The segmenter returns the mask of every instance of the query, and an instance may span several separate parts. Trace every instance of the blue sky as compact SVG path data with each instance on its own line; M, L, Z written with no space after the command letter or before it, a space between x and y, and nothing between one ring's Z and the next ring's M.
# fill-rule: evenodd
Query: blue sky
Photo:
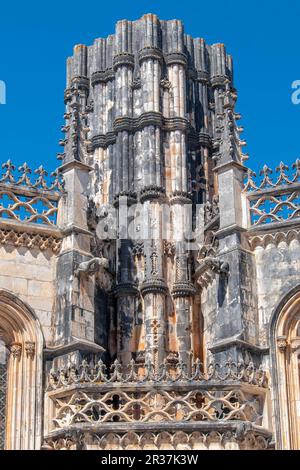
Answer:
M208 43L224 42L228 52L233 55L235 68L235 83L239 93L237 110L243 115L244 136L248 143L247 151L250 155L249 166L258 170L265 162L274 167L282 160L289 165L300 156L299 128L300 106L293 105L291 99L293 81L300 80L299 37L300 1L275 2L254 0L246 2L226 0L203 1L199 0L171 1L124 0L104 1L61 1L41 2L29 1L2 2L0 9L0 80L6 81L7 93L7 105L0 105L0 147L1 163L10 158L18 164L26 161L35 168L42 163L50 171L57 166L56 154L61 150L57 142L62 136L60 128L63 123L63 94L65 86L65 58L72 54L73 46L78 43L91 44L96 37L103 37L114 32L115 22L120 19L135 19L146 13L155 13L163 19L178 18L183 20L186 32L196 37L204 37Z

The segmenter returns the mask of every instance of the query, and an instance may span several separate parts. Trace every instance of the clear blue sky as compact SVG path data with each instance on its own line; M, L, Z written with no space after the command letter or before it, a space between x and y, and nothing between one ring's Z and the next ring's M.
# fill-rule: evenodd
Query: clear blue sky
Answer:
M299 128L300 116L300 107L291 103L291 83L295 80L300 80L299 39L300 2L295 0L281 2L249 0L245 2L225 0L184 0L180 2L164 0L65 1L38 2L30 1L18 1L2 2L0 9L0 80L5 80L7 87L7 105L0 105L0 147L1 163L11 157L17 164L26 161L35 168L42 163L51 171L57 166L56 153L61 150L57 142L62 136L60 128L63 123L63 94L65 86L65 58L72 54L72 47L77 43L91 44L96 37L103 37L114 32L115 21L125 18L134 20L146 13L155 13L163 19L179 18L183 20L186 32L196 37L204 37L208 43L223 42L234 58L235 72L235 83L239 93L237 110L243 115L244 136L248 142L247 150L250 154L249 166L257 169L265 162L274 167L281 159L289 164L300 156Z

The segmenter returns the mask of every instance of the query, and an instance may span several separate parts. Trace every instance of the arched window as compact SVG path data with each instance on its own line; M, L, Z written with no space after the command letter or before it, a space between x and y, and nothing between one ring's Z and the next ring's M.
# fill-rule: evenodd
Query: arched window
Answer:
M0 289L0 424L0 449L31 449L40 448L41 434L42 390L42 361L43 339L38 322L30 308L12 294Z
M275 330L276 354L276 370L275 387L277 387L277 401L279 405L280 421L280 433L281 447L284 449L300 449L300 348L300 291L286 303L279 314Z

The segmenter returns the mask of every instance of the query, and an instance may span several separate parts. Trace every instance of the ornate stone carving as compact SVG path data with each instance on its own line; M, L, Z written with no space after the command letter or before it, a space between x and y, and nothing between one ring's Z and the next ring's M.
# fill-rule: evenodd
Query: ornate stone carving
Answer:
M42 251L49 249L56 254L60 251L62 242L60 238L55 238L57 237L38 234L33 234L25 232L17 232L14 230L0 230L0 244L5 245L12 245L16 247L25 246L30 249L35 247L40 249Z
M220 449L230 449L230 444L236 444L238 449L259 450L263 450L271 448L271 434L260 434L257 430L245 429L242 433L238 432L236 424L229 429L225 427L220 432L210 431L159 431L155 432L151 431L138 431L116 432L114 431L102 433L98 432L84 436L77 437L75 431L72 437L47 437L43 445L42 449L47 450L68 450L75 447L77 442L81 441L86 442L86 449L91 445L93 449L101 450L131 450L135 449L148 450L208 450L211 443L217 443Z
M277 338L277 346L280 352L283 353L285 352L288 344L286 336L282 336Z
M108 269L109 265L109 263L108 259L104 258L99 258L95 257L87 261L80 263L75 273L77 276L82 274L91 275L95 274L97 272L101 269Z
M267 382L266 373L262 366L256 368L253 363L246 364L242 361L238 363L231 361L221 365L217 363L210 363L206 372L203 372L203 366L199 359L193 360L191 370L187 374L185 365L179 358L175 369L170 367L167 361L160 365L158 371L155 371L152 363L146 360L144 369L140 369L140 361L131 360L129 365L123 366L117 359L112 365L109 372L103 362L100 360L96 363L89 364L86 360L82 361L78 367L72 366L67 366L56 371L52 370L49 375L48 380L48 390L53 390L60 389L75 384L98 384L119 382L128 384L129 382L138 384L147 383L176 384L183 381L192 382L201 382L206 383L212 380L221 382L232 381L243 382L261 387L267 387Z
M259 246L266 248L269 244L274 244L272 245L278 246L279 243L284 242L289 245L294 239L300 241L300 230L294 229L289 230L276 230L275 232L269 233L256 234L248 237L248 242L252 250Z
M212 199L212 202L208 201L206 203L204 207L204 211L205 223L206 225L219 216L219 197L218 195L214 195Z
M35 343L30 341L26 341L25 344L25 350L26 356L32 359L34 358L35 354L36 347Z
M21 358L22 352L22 345L19 343L12 343L10 346L10 352L13 358L19 360Z

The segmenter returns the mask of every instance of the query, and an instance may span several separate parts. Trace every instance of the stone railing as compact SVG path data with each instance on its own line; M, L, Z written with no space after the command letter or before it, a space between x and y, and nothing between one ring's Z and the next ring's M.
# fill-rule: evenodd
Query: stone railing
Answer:
M137 363L133 360L126 366L123 366L117 359L108 370L104 363L100 360L96 363L89 363L85 360L78 366L73 365L67 366L56 371L50 371L48 378L48 391L55 390L77 384L99 384L103 385L116 384L149 384L168 384L191 383L210 383L213 381L224 383L228 381L233 381L245 383L261 387L267 387L266 373L262 367L256 368L253 363L246 364L242 362L236 363L229 360L226 364L222 365L215 363L210 364L207 368L206 372L203 372L203 366L199 359L192 362L189 372L186 365L180 361L174 365L169 365L166 360L160 367L157 372L152 363L146 362L145 364Z
M151 364L142 366L133 362L125 368L117 361L112 365L109 375L101 361L93 366L84 361L79 368L69 367L50 373L47 393L49 428L47 442L55 441L63 436L81 432L87 432L96 437L98 432L107 438L112 432L121 439L129 424L132 431L153 432L157 435L170 428L177 431L196 432L217 430L222 431L234 429L244 423L248 430L252 426L264 432L263 425L263 414L267 384L265 372L261 368L257 369L252 365L236 364L230 361L222 367L213 363L204 374L200 361L196 361L188 374L182 363L169 368L164 364L156 374Z
M209 445L211 436L217 439L219 448L224 448L225 435L238 448L250 448L250 444L244 440L253 430L255 434L253 447L267 448L271 433L263 427L263 418L267 389L266 374L262 367L256 368L253 364L235 363L229 360L225 365L211 364L204 373L201 361L195 360L189 371L180 361L177 365L162 364L159 371L155 371L152 364L144 364L132 362L125 367L116 360L108 371L101 360L95 364L90 364L84 361L78 367L72 366L63 368L49 373L46 400L48 425L43 448L48 449L74 448L109 449L178 448L177 436L181 437L181 444L189 448L213 448Z
M258 175L262 178L257 178L256 174L250 169L248 169L247 178L244 189L246 195L249 202L250 220L250 226L263 226L272 223L278 223L291 221L300 217L300 160L296 160L291 169L282 162L276 169L278 176L272 178L273 171L269 167L265 165Z
M33 172L26 163L18 167L18 172L11 161L9 160L2 165L3 172L0 176L0 220L11 220L23 224L39 224L51 226L55 226L57 221L58 201L64 191L64 183L61 175L58 170L54 171L49 180L47 171L41 166Z

